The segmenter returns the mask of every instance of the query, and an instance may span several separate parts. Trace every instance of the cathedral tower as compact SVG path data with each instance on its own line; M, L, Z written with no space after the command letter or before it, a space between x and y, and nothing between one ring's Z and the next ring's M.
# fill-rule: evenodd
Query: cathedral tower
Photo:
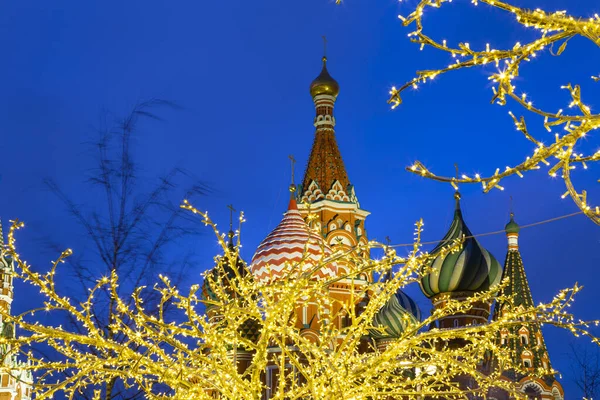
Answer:
M505 371L503 375L508 379L518 382L520 390L527 395L529 399L564 399L563 388L553 375L548 353L539 323L529 322L501 331L499 341L499 346L510 349L515 365L521 365L524 371L543 373L547 372L547 377L543 379L514 371ZM510 308L514 311L527 308L534 307L534 303L521 256L518 243L520 228L514 219L513 213L505 229L508 242L508 250L504 266L503 279L509 279L508 285L501 294L507 296L513 296L513 305L506 302L497 302L494 310L493 319L497 319ZM501 395L497 395L498 400L504 399Z
M354 188L349 179L336 141L335 128L334 106L339 92L339 85L330 75L327 69L327 59L324 55L322 59L322 69L320 75L310 84L310 91L316 110L316 115L314 120L315 136L302 183L297 190L298 209L305 219L309 213L314 214L317 218L311 222L311 227L322 236L330 246L342 246L348 249L367 243L366 233L364 223L369 213L361 208L355 193ZM366 250L362 255L367 255Z

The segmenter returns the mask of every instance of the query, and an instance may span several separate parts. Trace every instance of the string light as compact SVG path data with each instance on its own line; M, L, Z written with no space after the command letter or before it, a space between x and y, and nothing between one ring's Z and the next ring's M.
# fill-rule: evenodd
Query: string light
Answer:
M580 287L563 290L550 302L527 308L512 306L512 296L497 295L507 281L490 291L476 293L465 299L447 299L422 321L406 320L406 329L382 348L369 338L373 331L383 332L387 329L373 325L374 316L399 289L420 280L434 256L421 251L422 220L417 222L412 250L407 257L400 257L394 249L374 242L367 246L382 246L386 250L380 260L361 258L356 250L335 251L315 265L291 264L283 278L268 283L255 281L239 257L239 234L236 246L229 246L209 217L186 201L181 206L200 217L202 223L212 228L225 254L215 258L217 266L205 275L205 286L195 284L184 294L164 275L153 289L140 287L134 291L132 303L118 295L119 278L116 273L100 278L85 302L77 304L58 292L55 283L57 268L73 251L65 250L47 273L37 273L16 252L14 233L22 224L14 221L2 254L15 260L17 277L30 283L45 296L44 307L14 316L1 309L3 321L13 322L24 335L15 338L1 337L0 344L9 346L13 352L24 351L33 343L47 345L62 357L48 360L26 351L29 362L24 368L42 374L35 384L36 399L49 399L61 393L70 398L77 398L80 391L114 378L121 378L127 386L136 386L150 399L260 399L268 391L272 399L352 399L429 398L462 399L469 394L483 395L492 387L502 389L518 399L523 398L513 382L500 378L503 371L511 370L541 377L557 373L552 370L525 371L509 347L500 345L500 331L530 323L552 325L600 342L587 331L592 322L578 321L567 311ZM467 312L476 306L491 303L494 298L505 302L502 315L488 324L470 325L453 329L427 329L434 321ZM93 307L99 292L109 293L116 308L110 326L112 336L105 334L95 321ZM52 323L52 319L33 320L42 309L54 313L66 313L78 323L80 329L68 329ZM343 261L348 269L347 275L326 279L315 278L320 267ZM299 322L297 309L307 306L316 307L316 317L308 323ZM144 292L154 290L161 294L157 308L144 304ZM341 297L332 289L341 278L348 282L350 295ZM440 250L435 256L458 251L462 240L457 240ZM368 283L352 278L365 274L389 277ZM464 376L470 376L475 384L466 389L457 382ZM175 306L179 315L168 316L164 311L167 304ZM278 371L272 381L264 380L265 373L274 368ZM486 373L481 373L481 366L492 363L497 366ZM242 263L241 269L231 267ZM460 340L461 347L452 345Z
M522 177L524 172L540 169L540 163L550 167L549 174L553 177L561 177L565 182L567 194L584 214L597 224L600 224L600 208L589 204L586 190L577 190L572 182L571 171L579 164L586 170L589 164L600 160L600 151L582 154L575 151L576 146L586 147L586 143L580 140L600 126L600 114L592 113L590 107L582 102L580 85L567 84L561 88L569 92L570 99L569 110L575 110L570 115L562 110L552 111L536 107L525 93L518 93L514 78L521 75L520 66L535 57L543 50L547 49L556 57L563 53L570 39L580 36L600 46L600 19L597 13L591 18L576 18L563 11L551 13L538 9L532 10L520 8L505 1L491 0L473 0L472 4L476 6L481 3L514 15L518 23L525 27L538 29L539 38L523 43L518 42L510 49L493 49L487 43L485 49L477 50L465 42L453 47L446 40L438 41L425 34L423 18L424 12L428 7L440 8L451 0L421 0L409 16L400 18L405 26L414 25L416 29L409 34L410 39L422 48L428 46L450 54L455 61L444 68L419 71L415 77L398 88L392 88L388 102L395 108L402 103L401 94L407 89L443 74L461 69L493 65L498 69L488 79L494 84L492 101L504 107L509 99L530 113L543 117L545 129L551 133L553 128L562 128L562 133L556 133L553 144L545 145L531 134L526 125L524 117L517 118L513 113L509 112L517 130L535 145L534 153L518 165L507 167L502 173L498 170L492 175L485 177L480 176L455 178L436 175L419 161L406 169L427 178L455 185L459 183L480 183L486 193L495 188L502 190L500 183L504 178L515 175ZM593 81L599 81L600 77L592 76Z

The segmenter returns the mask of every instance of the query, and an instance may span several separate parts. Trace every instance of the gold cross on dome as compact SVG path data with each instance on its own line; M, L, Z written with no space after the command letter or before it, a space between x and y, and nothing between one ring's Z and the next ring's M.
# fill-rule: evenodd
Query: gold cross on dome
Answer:
M327 41L326 36L323 35L322 37L324 44L324 50L323 57L325 58L327 57L326 53L327 49Z
M288 158L290 159L291 165L291 182L293 186L295 183L295 175L294 177L295 172L295 168L296 160L293 155L289 155Z
M233 214L236 210L234 208L232 204L231 204L226 207L230 210L230 231L233 231Z

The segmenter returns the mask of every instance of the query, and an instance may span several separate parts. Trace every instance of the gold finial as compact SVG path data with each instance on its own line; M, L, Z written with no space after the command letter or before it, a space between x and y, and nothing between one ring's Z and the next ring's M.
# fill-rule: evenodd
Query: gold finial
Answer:
M513 199L512 195L508 197L510 202L509 205L510 214L511 220L514 216L513 207Z
M327 49L327 41L326 36L323 35L322 37L324 44L323 61L326 62L327 60L327 53L326 55Z
M295 180L295 168L296 160L293 155L289 155L288 158L290 159L291 165L291 179L290 192L293 193L296 191Z

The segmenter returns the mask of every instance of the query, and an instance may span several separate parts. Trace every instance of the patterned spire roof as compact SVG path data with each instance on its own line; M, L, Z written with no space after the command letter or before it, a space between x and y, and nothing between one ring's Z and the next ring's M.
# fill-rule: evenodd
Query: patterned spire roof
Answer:
M430 298L441 293L465 291L470 292L484 291L500 283L502 271L500 264L473 236L463 219L460 203L460 195L456 193L456 207L453 220L450 229L442 240L431 253L434 254L441 249L452 245L455 240L465 237L462 247L459 251L437 256L432 262L432 271L423 277L420 282L423 293Z
M336 141L334 130L318 130L316 132L313 144L305 172L300 197L310 188L312 182L316 183L321 191L325 194L331 189L336 181L340 183L342 190L346 191L349 185L349 180L341 154Z
M537 321L518 325L505 332L500 339L501 345L509 347L514 355L516 363L521 364L527 359L530 363L530 368L534 369L551 370L551 366L540 325ZM533 307L534 303L521 256L518 247L510 246L506 257L502 279L508 279L509 283L502 291L501 295L513 296L515 309ZM498 319L509 304L500 302L496 302L492 319ZM509 371L504 374L513 379L523 379L523 375L517 375L513 371ZM507 236L516 235L513 225L507 226ZM545 380L547 385L551 385L555 380L554 376L549 375ZM511 221L517 227L515 222L511 215Z
M250 270L259 281L272 281L291 274L304 272L321 263L322 259L332 254L332 250L325 243L322 237L311 230L302 217L297 207L295 200L291 198L288 209L279 225L264 239L257 249L250 266ZM315 274L316 278L325 278L337 276L337 266L333 262L320 268ZM302 262L303 271L297 270Z

